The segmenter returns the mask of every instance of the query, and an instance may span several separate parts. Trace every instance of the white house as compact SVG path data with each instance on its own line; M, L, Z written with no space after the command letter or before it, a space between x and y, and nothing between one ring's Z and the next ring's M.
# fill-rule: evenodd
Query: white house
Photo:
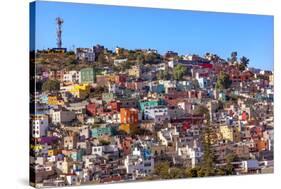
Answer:
M80 72L78 71L69 71L66 73L64 73L63 78L63 82L65 82L78 83L80 80Z
M161 129L161 130L157 132L157 136L162 145L168 146L173 144L173 138L174 136L178 136L180 134L176 131L176 127L175 127L168 129L169 128Z
M176 119L185 117L187 116L185 111L182 109L178 107L176 107L172 106L174 107L169 107L168 112L169 117L174 118Z
M124 161L124 165L126 169L127 174L132 174L136 177L140 176L144 176L148 174L151 174L154 170L154 159L150 154L149 152L144 149L142 151L136 148L135 148L133 154L127 155Z
M79 60L85 60L90 62L94 62L95 60L95 53L93 48L76 48L76 58Z
M70 173L70 169L71 163L66 160L66 159L65 157L63 161L57 161L56 164L56 168L62 171L63 174L67 174Z
M74 112L70 111L61 110L55 111L57 110L55 110L51 111L51 113L52 123L56 124L58 123L62 123L69 122L75 119L76 116Z
M152 107L149 107L145 108L144 113L144 119L149 120L155 120L155 122L160 123L166 120L169 120L170 118L170 117L168 113L168 108L165 106L156 106Z
M78 179L77 175L73 174L67 174L66 177L66 183L69 185L76 185L78 181Z
M193 142L193 145L191 146L186 145L184 148L179 148L178 151L178 155L184 155L188 157L191 161L191 165L193 169L194 168L197 166L201 159L203 155L203 153L200 147L198 147L197 142L195 139Z
M178 64L178 61L172 60L170 61L168 61L168 67L173 68Z
M124 59L115 59L114 61L114 65L118 65L122 63L126 62L129 60L126 58Z
M37 138L44 136L46 136L46 132L48 128L49 124L48 117L47 115L36 115L32 121L32 137Z
M97 155L102 156L103 152L103 147L101 146L93 146L92 149L92 153L93 155Z
M179 108L186 112L187 113L191 113L193 109L192 103L185 101L181 101L183 102L178 102L177 104L178 108Z

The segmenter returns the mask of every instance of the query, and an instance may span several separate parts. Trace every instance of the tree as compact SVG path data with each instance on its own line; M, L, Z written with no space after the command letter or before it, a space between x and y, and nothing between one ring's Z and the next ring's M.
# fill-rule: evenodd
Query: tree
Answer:
M79 61L75 59L71 59L73 60L69 60L69 61L65 63L68 65L76 65L78 62Z
M204 151L203 157L203 161L199 175L202 176L214 176L215 174L215 170L213 165L215 160L215 158L213 150L211 145L212 129L209 123L206 123L208 124L204 127L202 135L203 139L202 138Z
M136 57L136 52L132 50L129 50L128 55L128 60L133 61L131 60L136 60L137 56Z
M155 165L154 172L155 174L159 176L163 179L168 179L169 177L169 163L165 161L166 162L161 162Z
M104 86L98 85L100 86L97 86L94 91L94 92L100 94L98 93L102 93L107 92L107 88Z
M218 168L215 170L216 174L216 175L220 175L221 176L226 175L226 172L224 168Z
M101 52L98 56L98 60L97 58L99 64L101 64L105 63L105 55L102 53Z
M142 54L138 54L137 57L137 63L139 64L143 64L144 62L144 55Z
M172 167L171 169L170 167L169 173L169 177L170 179L174 179L183 178L184 177L184 173L182 169L176 167Z
M247 57L243 56L240 58L239 70L242 71L244 71L247 66L248 68L249 61L250 61Z
M160 70L157 74L158 81L159 80L167 80L169 78L169 74L167 70Z
M66 55L75 55L74 51L68 51L67 50Z
M230 61L232 63L238 62L237 61L237 56L239 54L235 51L231 53L231 57L227 60Z
M186 174L187 177L198 177L198 173L199 169L197 168L189 168L191 169L187 169Z
M215 88L218 90L228 89L231 86L232 82L230 79L230 76L224 72L221 72L217 80Z
M152 132L150 130L142 128L138 128L136 129L129 134L132 136L138 135L143 136L148 136L152 135Z
M56 91L60 89L60 82L57 80L51 80L49 79L43 83L42 87L43 91Z
M218 106L216 111L223 110L224 106L224 103L220 100L218 100Z
M209 121L210 119L209 109L205 106L203 105L199 105L201 106L197 106L194 112L195 114L199 115L203 115L206 120Z
M158 63L160 59L160 55L156 53L149 53L144 56L145 60L146 63L153 64Z
M211 176L215 175L215 170L213 166L213 165L215 158L213 150L211 143L211 141L213 134L213 130L210 125L210 116L208 108L203 105L199 105L195 111L198 114L203 114L206 121L207 121L204 128L202 129L201 140L202 142L203 140L203 150L204 148L203 161L200 170L197 172L198 176L202 177L207 176Z
M234 172L234 168L232 164L232 163L235 159L235 155L232 153L231 153L227 155L226 160L226 164L225 169L226 175L232 175Z
M94 91L91 91L90 96L90 98L98 97L102 96L102 93L108 92L108 88L106 86L98 85L95 89L94 87Z
M199 83L197 79L193 79L192 82L193 89L199 89L200 87Z
M134 63L132 63L128 61L120 63L120 67L121 71L126 71L126 70L131 68L133 64Z
M178 64L178 66L177 64L173 70L173 78L176 80L182 80L183 76L187 73L187 68L185 66Z
M109 145L111 143L109 141L101 139L99 142L102 146L105 145Z

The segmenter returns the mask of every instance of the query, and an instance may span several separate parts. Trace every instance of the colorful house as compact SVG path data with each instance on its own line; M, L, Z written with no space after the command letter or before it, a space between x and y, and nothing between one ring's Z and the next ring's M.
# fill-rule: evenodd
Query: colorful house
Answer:
M80 70L80 83L95 83L96 81L96 72L94 68L92 67L88 67L90 68L84 68Z
M163 105L164 102L161 100L155 99L157 100L149 100L143 101L139 101L139 105L142 112L147 108L153 107L161 105Z
M108 109L110 109L112 111L118 111L119 112L120 111L120 107L121 103L118 101L112 101L107 104Z
M120 130L122 130L128 133L132 132L133 131L137 128L138 120L138 110L134 108L121 108L120 111L120 120L121 124L120 126Z
M104 136L109 136L113 135L114 129L111 127L106 126L102 126L100 127L96 127L91 129L91 136L95 138L98 138Z
M138 78L140 78L142 73L142 70L140 66L133 66L132 68L128 70L128 75L131 76Z
M56 95L49 95L48 98L48 104L54 106L59 105L63 105L64 103L63 99L62 99Z
M165 91L165 89L164 84L154 84L150 83L149 85L149 89L151 92L160 93L164 93Z
M60 152L60 150L55 149L52 149L48 150L48 156L50 157L51 156L55 156L59 154Z
M232 142L239 142L240 140L240 132L238 128L234 126L231 126L223 125L221 126L220 127L220 132L222 136L223 139L228 140Z
M71 158L75 161L82 161L83 151L83 149L78 149L80 150L74 150L72 151L70 157L71 155Z
M97 109L97 105L94 103L88 103L90 104L86 105L86 110L87 114L92 115L90 116L96 115Z
M43 115L36 115L32 116L32 131L31 129L32 133L32 137L36 138L40 138L41 137L46 136L48 128L49 128L49 119L48 115L47 115L41 114Z
M117 96L113 93L102 93L102 100L106 102L108 102L113 101L116 97Z
M155 120L156 123L161 123L170 119L169 112L168 113L168 108L166 106L160 105L158 106L150 107L145 109L144 114L144 119L147 120Z
M75 85L71 88L69 92L75 97L82 99L86 98L89 95L90 91L90 86L87 84L82 84L78 85L79 84Z

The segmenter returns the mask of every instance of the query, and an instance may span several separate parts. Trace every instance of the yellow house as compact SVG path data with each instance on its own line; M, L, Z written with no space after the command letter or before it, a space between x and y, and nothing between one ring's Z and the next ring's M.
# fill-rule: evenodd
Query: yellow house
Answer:
M117 56L122 55L124 52L124 48L116 47L115 50L115 54L116 52Z
M69 91L73 96L79 98L83 99L87 97L89 95L90 91L90 85L88 84L75 84L77 85L73 85L73 86Z
M48 104L51 105L63 105L64 103L64 101L60 99L59 98L59 97L55 95L51 95L49 96L48 97Z
M62 173L66 174L70 173L70 169L73 163L66 160L68 159L66 158L65 157L63 163L62 161L61 169Z
M236 127L224 125L222 126L220 126L220 132L222 136L223 139L228 140L232 142L239 142L240 140L240 132L238 128Z
M133 76L138 78L141 77L141 70L140 66L133 66L132 68L128 70L128 74L129 76Z
M137 128L137 124L128 124L122 123L124 124L120 124L120 128L119 129L124 131L129 134L130 133L134 132Z
M48 156L53 156L58 154L58 150L54 149L50 150L48 150Z
M117 76L113 75L108 75L108 81L113 82L115 82L115 77Z
M37 151L42 150L44 148L40 145L32 145L30 146L32 150Z
M216 144L219 139L220 139L220 134L214 132L210 132L212 133L208 136L210 137L209 139L211 144ZM208 141L208 137L206 134L204 140L205 138L205 142L206 142Z
M274 83L274 78L273 74L269 76L269 82L272 86Z

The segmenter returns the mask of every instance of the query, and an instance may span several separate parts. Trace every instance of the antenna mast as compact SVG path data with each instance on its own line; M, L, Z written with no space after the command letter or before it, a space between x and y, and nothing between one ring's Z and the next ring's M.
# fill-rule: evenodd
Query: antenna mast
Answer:
M64 22L62 18L58 17L56 19L57 31L56 29L57 37L57 48L62 48L62 25Z

